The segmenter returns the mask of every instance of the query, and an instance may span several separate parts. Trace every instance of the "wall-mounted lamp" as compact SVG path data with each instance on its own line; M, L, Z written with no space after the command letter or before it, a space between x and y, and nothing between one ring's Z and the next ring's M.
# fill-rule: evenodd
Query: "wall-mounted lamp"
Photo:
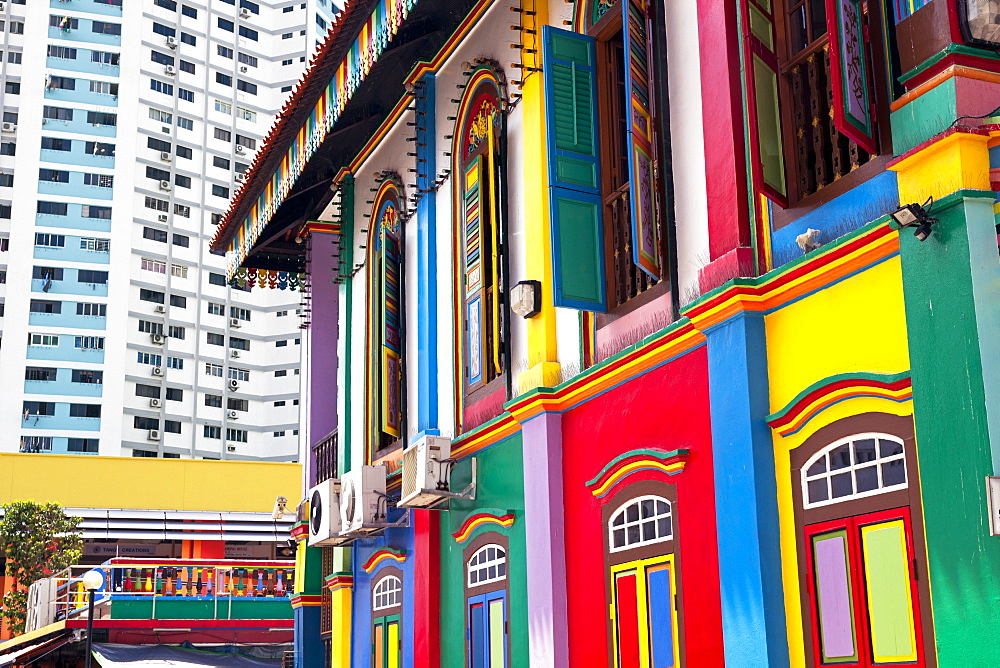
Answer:
M524 280L517 283L511 290L511 308L514 313L525 318L530 318L540 313L541 307L541 285L539 281L535 280Z
M914 236L920 241L924 241L930 236L932 229L932 225L938 221L927 212L923 205L912 203L900 207L891 214L900 229L910 227L915 227Z
M272 515L274 520L281 520L287 512L287 505L288 501L286 497L282 496L277 496Z
M960 27L965 41L974 45L996 50L1000 48L1000 3L996 0L958 0L957 4L959 9L960 19Z

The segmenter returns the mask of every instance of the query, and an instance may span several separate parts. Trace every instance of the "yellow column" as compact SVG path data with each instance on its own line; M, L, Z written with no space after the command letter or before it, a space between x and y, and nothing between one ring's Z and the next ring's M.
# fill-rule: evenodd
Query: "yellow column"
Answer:
M534 15L521 14L523 25L532 31L522 33L523 84L521 105L523 110L523 154L524 158L523 179L526 270L527 278L541 280L543 294L541 313L527 320L528 340L528 369L520 374L518 381L518 391L522 393L537 387L549 387L557 385L561 379L556 336L556 313L553 304L553 285L547 161L545 106L542 73L528 68L541 69L541 25L546 22L548 15L548 0L533 0Z
M990 190L988 144L991 138L981 134L958 131L945 136L893 163L889 168L897 173L900 202L904 204L913 203L923 203L927 197L941 198L958 190L965 189Z
M331 647L331 668L351 668L351 620L353 587L348 585L331 590L331 616L332 620Z

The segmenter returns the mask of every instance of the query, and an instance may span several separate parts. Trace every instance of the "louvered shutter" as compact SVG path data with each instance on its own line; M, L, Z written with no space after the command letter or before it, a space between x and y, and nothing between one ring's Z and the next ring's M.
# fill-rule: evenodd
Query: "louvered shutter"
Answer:
M659 249L660 245L656 222L654 161L653 156L653 129L650 97L648 19L648 8L646 0L621 0L623 16L624 51L626 56L625 76L628 123L628 153L630 188L630 208L633 262L654 279L659 280L662 274Z
M598 152L595 52L594 38L543 25L543 68L547 123L547 138L554 291L554 305L592 311L606 311L602 214Z
M484 191L483 156L477 156L467 167L464 174L465 254L464 301L466 312L465 350L466 380L469 389L475 389L485 383L485 310L484 285L487 278L484 274L485 253L489 240L483 237Z
M382 233L384 308L383 369L383 431L398 438L401 434L402 411L401 402L401 370L400 366L401 348L401 333L400 320L401 316L400 281L400 248L398 238L384 227Z
M742 23L744 42L747 46L745 54L748 67L747 82L752 171L755 188L782 206L787 206L787 193L786 176L782 148L782 137L780 111L778 99L778 66L775 51L775 31L772 0L747 0Z
M870 92L869 65L866 53L865 18L861 0L826 0L826 8L830 50L830 71L834 102L834 121L836 129L873 155L877 150Z

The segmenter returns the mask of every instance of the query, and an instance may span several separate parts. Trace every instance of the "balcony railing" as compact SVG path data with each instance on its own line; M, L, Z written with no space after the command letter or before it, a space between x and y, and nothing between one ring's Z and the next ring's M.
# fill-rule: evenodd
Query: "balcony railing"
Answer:
M312 446L312 451L317 483L337 477L338 443L338 431L334 430L320 441Z

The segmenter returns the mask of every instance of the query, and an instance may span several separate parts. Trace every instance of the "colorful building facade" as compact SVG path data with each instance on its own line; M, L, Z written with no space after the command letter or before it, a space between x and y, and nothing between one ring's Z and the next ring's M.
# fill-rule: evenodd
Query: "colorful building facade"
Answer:
M610 1L548 2L361 0L346 5L273 130L212 243L227 254L233 282L302 290L310 313L307 480L297 528L296 666L316 666L980 666L997 662L1000 543L991 533L986 481L1000 466L1000 376L991 343L1000 332L1000 260L996 229L1000 70L983 8L975 2Z

